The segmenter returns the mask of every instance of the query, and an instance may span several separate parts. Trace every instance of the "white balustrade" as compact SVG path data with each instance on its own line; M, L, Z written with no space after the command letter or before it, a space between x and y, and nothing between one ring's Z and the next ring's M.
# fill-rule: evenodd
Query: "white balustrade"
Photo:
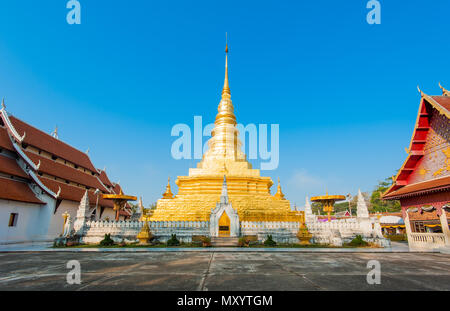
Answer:
M445 234L441 233L419 233L415 232L410 234L408 237L408 241L410 245L414 248L430 249L440 247L445 245Z

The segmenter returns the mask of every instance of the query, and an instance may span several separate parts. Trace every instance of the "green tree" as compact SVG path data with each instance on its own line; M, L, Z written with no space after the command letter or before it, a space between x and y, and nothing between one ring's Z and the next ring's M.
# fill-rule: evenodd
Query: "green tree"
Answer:
M137 204L132 203L128 203L130 207L132 214L133 214L139 211L140 209L139 210L139 205Z
M382 200L381 198L384 192L391 186L393 182L392 178L388 177L384 181L380 181L372 193L370 198L370 202L369 211L372 212L397 212L401 210L400 202L397 200Z

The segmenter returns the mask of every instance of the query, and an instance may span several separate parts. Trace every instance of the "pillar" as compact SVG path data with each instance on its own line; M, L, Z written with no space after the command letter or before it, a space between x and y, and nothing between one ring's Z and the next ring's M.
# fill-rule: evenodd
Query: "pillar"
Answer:
M410 223L408 212L408 211L406 208L405 211L404 216L405 214L404 220L405 226L408 242L409 248L414 247L414 242L411 236L411 232L412 232L411 228Z
M450 245L450 231L448 221L446 214L445 208L442 207L441 210L440 220L443 234L444 234L445 240L445 245Z

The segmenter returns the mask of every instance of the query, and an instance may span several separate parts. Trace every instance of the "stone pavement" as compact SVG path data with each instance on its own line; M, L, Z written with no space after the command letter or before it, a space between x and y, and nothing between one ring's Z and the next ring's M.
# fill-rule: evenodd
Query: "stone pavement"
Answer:
M234 290L377 290L450 290L450 257L444 254L434 253L361 253L267 252L156 252L58 252L34 252L0 253L0 290L223 290L227 291ZM66 281L66 274L71 270L66 267L68 260L79 260L81 267L81 285L69 285ZM369 260L378 260L381 265L381 285L369 285L366 280L368 270L367 265Z

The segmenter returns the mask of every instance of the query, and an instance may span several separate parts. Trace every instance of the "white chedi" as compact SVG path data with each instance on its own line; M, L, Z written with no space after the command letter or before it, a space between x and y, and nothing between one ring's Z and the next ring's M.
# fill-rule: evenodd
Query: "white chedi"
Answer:
M357 218L369 218L369 214L366 202L365 201L364 197L361 192L362 191L358 190L358 194L357 209Z
M304 212L305 210L305 222L308 223L315 221L316 217L317 216L313 214L310 202L308 196L306 196L305 203Z
M78 207L76 218L74 224L74 229L77 235L78 234L82 234L84 226L89 219L90 218L90 214L89 212L90 208L88 194L88 190L86 190L86 191L80 202L79 209Z

